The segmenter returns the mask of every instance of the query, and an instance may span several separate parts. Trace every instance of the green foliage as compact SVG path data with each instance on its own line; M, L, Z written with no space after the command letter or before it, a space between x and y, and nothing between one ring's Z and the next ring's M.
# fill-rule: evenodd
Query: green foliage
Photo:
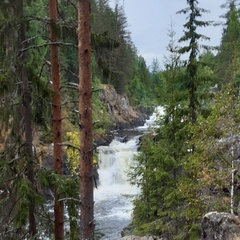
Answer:
M238 104L239 66L239 10L234 1L228 7L227 19L220 48L216 58L209 50L198 57L199 51L203 46L199 44L199 40L207 38L196 31L197 27L208 26L208 22L198 20L202 12L195 0L187 1L190 7L179 12L190 14L187 22L184 26L186 31L180 42L187 41L188 45L178 49L173 39L174 33L170 31L169 57L165 63L165 70L161 72L155 59L151 71L147 67L144 59L137 55L137 51L131 40L130 33L127 28L127 21L122 7L118 6L113 10L109 6L107 0L92 1L92 36L93 56L92 65L93 87L93 109L94 131L96 136L103 134L110 125L106 108L100 101L98 91L103 83L112 84L119 93L127 92L131 102L137 105L147 105L162 104L165 108L165 115L159 118L159 128L155 130L154 135L149 135L142 138L140 153L130 175L131 182L139 185L142 191L134 203L134 226L137 234L150 234L162 236L171 239L199 239L199 222L203 214L210 210L229 211L229 194L222 189L229 189L230 168L233 156L229 155L229 144L223 141L239 133L239 109ZM47 0L25 1L25 15L23 19L18 19L18 8L9 1L0 1L0 95L6 102L0 104L0 113L2 117L0 121L1 134L5 134L5 144L0 156L1 189L12 195L1 197L1 210L6 205L1 218L3 224L1 230L7 226L9 231L13 229L12 221L25 232L28 222L29 203L33 202L40 208L45 210L43 198L36 193L34 189L40 189L56 187L57 193L64 202L69 215L70 231L67 235L70 239L77 239L78 235L79 186L78 179L71 176L77 174L79 163L79 134L75 131L78 127L77 76L78 68L77 64L76 7L72 1L58 1L58 11L60 20L56 26L59 40L68 44L62 45L59 52L60 56L62 83L61 93L62 101L64 133L73 147L66 148L67 157L72 174L68 176L60 176L51 171L35 168L36 176L36 185L32 186L25 177L26 168L21 101L22 95L19 75L17 71L19 48L17 43L19 21L26 25L27 45L27 60L24 66L30 83L32 116L34 127L43 136L51 126L51 87L48 62L49 49L45 44L49 42L46 18L48 14ZM221 85L222 91L219 95L209 92L209 88L217 83ZM52 234L52 224L44 219L36 212L39 222L46 222L50 237ZM180 60L181 54L189 52L188 62L184 65ZM225 82L231 82L230 86L224 87ZM238 201L240 196L235 196L234 201ZM193 122L189 124L192 115ZM66 123L69 119L71 124Z
M31 85L32 99L31 98L32 116L33 120L36 125L44 127L46 129L49 124L50 120L49 115L50 117L51 111L51 106L50 104L52 96L51 87L49 83L47 81L46 77L42 77L39 75L41 70L39 67L36 56L36 53L29 54L28 64L27 62L26 66L26 72L27 70L28 77L31 81Z
M77 178L72 178L72 176L62 176L57 174L55 177L53 184L57 187L56 191L60 198L62 197L61 201L64 201L69 217L69 224L70 228L69 235L69 239L76 239L78 238L80 229L79 228L79 214L80 202L79 195L80 197L79 190L79 179Z
M93 124L95 136L96 135L101 135L105 133L109 128L111 123L107 113L107 106L104 106L100 99L99 94L99 90L101 90L101 83L99 79L95 77L94 79L93 77L93 83L92 83L94 91L93 92L92 98L93 110L93 118L94 126Z
M227 12L224 16L226 23L224 27L221 42L218 53L216 57L217 67L216 65L215 75L218 80L220 86L226 83L234 83L236 88L236 94L239 94L239 70L238 66L239 60L239 54L240 44L239 40L240 32L239 9L237 5L236 1L230 1L224 6L227 8Z
M197 73L199 65L197 59L199 53L200 47L204 47L199 44L200 40L209 40L209 38L203 35L198 33L197 30L200 27L207 26L211 23L199 20L200 17L202 17L202 13L207 11L198 7L198 0L188 0L187 3L189 7L178 12L185 14L189 12L188 18L188 22L184 24L185 29L184 34L179 40L179 42L188 42L188 45L182 47L178 50L180 54L189 53L189 58L186 64L187 65L186 70L186 87L189 93L189 119L193 124L197 119L197 108L199 108L198 99L198 90L199 82L198 84L199 79L197 77Z
M202 200L208 209L208 210L229 211L230 205L230 196L228 193L224 193L223 189L230 189L231 169L232 160L235 160L231 153L231 147L235 148L236 143L233 139L233 136L239 132L238 120L239 118L239 112L236 108L236 103L233 97L232 85L222 91L212 104L212 110L210 114L207 118L199 118L196 126L191 126L193 141L196 147L196 151L185 163L184 168L188 176L192 179L197 179L193 186L197 191L193 196L189 197L189 201L196 201L200 199L201 191L205 192ZM218 197L213 195L217 193Z
M93 20L92 30L93 34L92 36L94 52L94 57L96 61L97 65L96 71L101 82L105 84L112 84L119 93L122 93L126 91L127 84L129 83L132 77L132 71L134 67L134 63L136 56L136 51L134 46L131 40L129 31L127 29L127 20L124 13L123 7L117 5L114 10L111 9L107 1L94 1L92 5L92 11L94 22Z
M0 187L7 193L1 201L1 210L4 202L8 204L0 219L2 224L1 231L6 227L10 232L13 228L12 222L22 229L22 235L26 234L28 223L28 213L31 202L36 208L35 216L39 231L45 227L49 237L53 236L52 230L53 226L51 222L52 216L48 211L43 198L45 188L51 189L56 186L56 191L63 201L69 213L70 231L67 237L74 239L78 238L79 194L78 179L72 177L77 171L79 164L79 153L77 149L68 148L67 153L70 167L73 173L69 176L60 176L52 172L39 168L37 156L39 152L34 155L34 186L30 185L26 176L28 162L25 157L25 140L22 109L22 99L21 76L19 72L19 56L24 53L26 57L23 65L29 84L30 94L31 118L34 135L34 141L38 145L39 139L43 144L52 142L51 125L51 101L52 97L49 66L49 51L48 4L47 0L24 1L24 16L19 19L19 1L14 5L9 1L1 1L0 6L0 95L6 102L0 104L0 137L5 141L1 151L0 168L1 178ZM151 88L143 89L152 81L144 60L139 61L127 27L127 21L122 7L117 7L113 10L109 7L107 1L93 1L92 19L93 23L92 27L93 31L92 37L93 51L93 110L94 132L97 137L101 136L108 128L110 124L107 114L106 106L103 106L99 99L98 91L101 87L101 83L112 83L119 93L126 92L131 79L135 78L133 73L135 64L138 72L136 78L145 96L145 100L150 104L150 98L146 92ZM78 79L76 19L77 11L74 1L58 1L58 8L59 21L54 28L61 42L59 50L62 82L61 90L63 121L63 137L65 132L71 132L68 141L75 146L79 145L79 135L75 131L78 127L78 114L77 89ZM24 41L24 50L19 42L19 26L20 22L26 30L26 41ZM137 95L137 104L147 104ZM20 233L13 233L12 239L19 238ZM38 195L36 189L40 190Z
M21 227L27 224L27 219L29 206L29 202L30 188L29 183L27 179L23 179L23 180L18 182L18 192L17 197L19 200L19 204L17 204L16 214L15 221L17 227Z
M151 73L150 72L146 65L145 61L141 56L137 58L136 59L134 72L131 80L128 84L127 88L127 92L130 97L130 101L135 105L146 106L151 106L154 104L154 100L156 96L156 89L161 87L161 79L160 75L155 68L155 72Z
M67 138L70 144L67 148L66 151L68 167L71 173L71 174L75 175L78 173L80 162L80 153L79 149L80 143L80 136L79 132L75 132L67 132ZM93 158L93 164L97 164L97 159L95 158Z
M0 74L0 89L1 95L2 95L7 92L9 87L8 86L8 75L5 69L1 69Z
M199 183L197 173L200 168L201 162L196 161L197 150L192 139L194 135L190 128L196 125L188 123L190 119L193 124L196 119L196 114L208 116L210 109L209 102L210 98L209 89L210 85L211 87L213 71L207 64L199 63L197 60L198 47L196 42L190 41L190 45L179 49L175 44L174 38L175 32L171 29L169 32L170 42L168 46L169 56L165 62L166 69L161 74L162 80L162 89L158 89L158 95L162 95L158 102L164 104L165 114L158 120L159 126L154 136L151 136L149 140L143 139L140 148L141 153L137 160L137 164L132 175L135 182L140 185L142 191L140 195L134 203L134 218L133 222L137 232L141 234L154 234L171 239L196 239L200 236L198 228L201 217L207 210L207 204L199 197L203 184ZM196 33L193 26L196 22L191 17L201 16L198 8L191 8L194 1L189 1L191 14L190 20L185 26L189 31L180 41L190 40L195 38L196 41L202 37ZM179 58L184 51L191 52L187 66L183 65ZM198 22L201 26L205 24Z
M179 193L177 186L179 176L181 176L181 161L187 151L187 147L186 143L187 137L185 117L187 113L186 108L186 100L187 96L184 84L180 81L184 81L185 75L179 61L178 53L174 47L173 32L170 33L171 41L169 47L170 53L170 57L166 62L166 71L161 74L163 89L158 89L159 95L162 94L160 102L164 101L165 109L165 114L158 119L159 127L156 131L157 135L147 138L143 138L140 149L141 153L137 160L137 164L132 175L135 182L140 185L142 192L139 197L134 203L134 220L133 222L137 232L143 234L154 234L162 236L171 237L178 234L180 226L179 222L184 225L183 217L180 213L181 206L184 198ZM177 214L176 209L179 210Z
M67 132L67 137L71 144L66 150L67 159L69 170L70 170L72 174L76 174L78 169L79 169L80 159L80 153L79 149L80 143L80 139L79 132Z
M20 228L24 226L26 226L28 220L29 206L32 204L36 205L35 206L39 205L43 203L43 198L39 195L36 194L31 183L27 178L22 178L24 179L20 179L15 183L17 184L16 189L17 190L16 199L17 202L15 210L15 216L14 221L16 226Z
M79 210L80 206L79 191L79 178L75 177L71 175L60 175L55 173L51 170L40 169L38 172L37 178L42 190L52 188L54 185L56 188L56 192L59 196L59 200L64 202L64 205L68 214L69 231L66 232L66 239L78 239L79 233L79 225L80 227L79 218ZM50 236L53 232L53 228L52 230L48 224L48 229L45 229L45 231L48 230ZM47 212L46 206L44 206L45 211Z
M189 239L194 240L198 240L200 235L201 235L202 230L201 229L199 225L200 224L193 224L189 231Z
M134 225L137 231L143 234L151 234L156 233L168 234L163 226L168 221L177 217L175 210L181 202L179 195L176 190L177 179L178 165L177 160L174 155L175 150L170 156L170 149L173 150L173 145L168 142L164 141L163 136L159 135L157 140L153 140L152 137L143 139L140 149L141 153L137 160L137 164L134 168L133 172L131 175L133 183L140 185L142 193L134 203ZM151 223L155 221L163 221L162 225L156 225ZM146 232L146 226L151 226L150 230L152 231Z

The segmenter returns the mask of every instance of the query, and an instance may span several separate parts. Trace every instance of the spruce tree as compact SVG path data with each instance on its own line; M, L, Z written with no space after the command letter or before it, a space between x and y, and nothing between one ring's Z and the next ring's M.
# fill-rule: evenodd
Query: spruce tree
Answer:
M188 22L184 24L186 30L184 35L179 39L179 42L189 42L189 45L182 47L179 51L180 54L189 53L189 58L187 62L187 70L188 76L186 80L186 86L189 92L189 107L190 119L193 124L197 121L197 107L198 103L197 94L197 84L198 86L197 77L197 72L198 64L197 59L201 46L199 42L202 40L209 40L209 38L197 32L197 28L202 27L208 26L211 22L198 20L202 15L202 13L207 12L206 10L198 7L198 0L187 0L188 7L178 12L179 13L183 13L185 14L189 13L188 18Z
M180 55L174 39L175 33L172 28L169 32L170 42L167 48L169 55L165 60L165 64L166 70L162 72L163 83L162 98L164 101L164 116L159 116L158 123L158 129L156 131L157 135L144 137L140 149L141 153L138 159L136 168L131 174L133 183L135 180L140 186L142 191L135 202L134 213L134 224L138 232L142 234L149 234L158 235L164 237L171 238L183 231L184 221L179 213L181 208L182 202L181 197L176 189L177 187L178 179L181 175L181 161L187 150L184 144L186 140L186 136L184 130L186 123L183 118L186 114L186 98L187 94L182 81L186 76L180 60Z
M197 33L197 27L207 26L210 23L198 20L204 10L197 7L198 1L187 1L189 7L180 11L180 13L189 13L188 22L183 26L186 28L185 35L180 38L179 42L188 41L189 45L179 48L174 43L174 31L170 30L170 43L168 47L170 55L166 62L166 71L163 72L164 84L164 100L165 112L159 123L158 135L151 139L144 141L141 148L143 151L139 158L140 163L137 166L135 176L141 176L139 183L142 188L143 193L135 203L134 216L134 222L139 230L144 233L156 234L168 238L191 238L199 234L198 229L195 225L196 218L198 222L202 209L196 197L193 202L191 198L199 193L192 187L192 178L197 181L194 175L187 171L187 160L190 159L195 151L195 147L192 141L193 136L189 129L189 125L196 125L198 114L200 114L200 104L199 92L201 84L200 80L204 79L205 75L200 78L198 57L201 46L198 41L209 38ZM185 63L180 60L182 54L189 53L189 58ZM144 214L147 214L149 221L143 218ZM188 196L185 189L191 189ZM183 182L186 177L187 180Z
M203 84L204 76L201 76L200 69L201 65L198 59L200 51L203 48L209 49L208 46L199 44L201 40L209 40L209 38L203 35L198 33L198 28L207 26L211 23L208 21L202 21L198 19L202 17L202 13L209 12L206 10L198 7L198 0L187 0L188 7L178 12L181 13L188 14L188 22L184 26L186 30L184 35L179 40L179 42L183 42L188 41L188 45L180 48L179 53L183 54L185 53L189 53L189 57L186 63L186 77L185 86L188 93L188 101L189 103L187 111L187 120L186 125L184 128L184 133L186 137L185 144L186 150L181 160L182 174L181 178L179 178L177 188L180 195L183 199L181 215L185 220L186 237L198 237L199 233L199 226L198 226L201 215L204 211L204 205L199 197L198 179L197 177L198 169L194 166L195 160L195 151L197 151L196 145L192 140L194 136L190 128L195 126L200 115L203 111L204 105L200 97ZM190 171L194 169L196 171Z
M36 165L36 156L33 149L33 134L34 130L33 125L35 113L33 113L34 98L36 82L37 78L31 65L34 61L32 57L33 52L25 50L29 47L29 34L28 30L29 9L31 9L31 5L25 1L18 1L15 5L10 1L4 1L0 3L6 5L1 8L2 26L1 39L3 40L1 60L4 76L3 81L7 76L8 82L6 86L1 80L1 85L2 89L1 94L4 103L1 107L1 132L3 132L4 146L1 150L1 166L0 170L3 177L1 180L1 186L5 193L2 197L6 207L3 212L2 231L4 237L18 238L22 235L27 235L33 237L36 235L36 207L39 203L39 197L36 190L36 180L35 175ZM28 225L28 234L25 232ZM12 230L17 227L18 231Z
M31 112L32 112L30 104L30 94L29 81L25 66L26 64L26 52L22 51L26 46L26 35L25 31L26 27L23 21L24 15L24 1L22 0L19 3L19 18L23 20L20 22L19 33L19 49L20 53L19 66L19 72L22 84L22 95L23 117L25 133L26 158L27 164L27 178L28 176L30 190L29 195L29 207L28 205L29 211L29 233L30 237L34 237L36 234L36 223L34 214L35 210L34 194L35 184L34 168L33 145L32 127Z

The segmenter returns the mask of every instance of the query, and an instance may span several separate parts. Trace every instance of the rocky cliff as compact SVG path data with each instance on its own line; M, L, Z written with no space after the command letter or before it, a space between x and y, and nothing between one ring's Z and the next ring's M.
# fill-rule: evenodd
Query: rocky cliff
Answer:
M121 129L142 125L147 117L150 113L151 112L147 109L139 108L133 108L130 104L129 100L126 94L118 94L112 85L104 84L103 83L100 93L100 99L101 101L107 108L108 113L111 119L113 129Z

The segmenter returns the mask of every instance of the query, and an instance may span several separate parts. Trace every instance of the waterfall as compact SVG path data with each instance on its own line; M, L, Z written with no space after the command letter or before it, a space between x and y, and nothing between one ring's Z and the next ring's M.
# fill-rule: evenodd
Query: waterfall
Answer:
M129 169L133 162L134 157L137 153L137 149L139 140L139 136L135 136L126 142L121 142L121 138L115 138L109 146L104 146L98 147L99 157L99 174L100 184L94 192L95 204L96 231L102 232L105 235L100 239L105 240L112 240L120 238L122 229L131 222L131 212L133 207L132 202L133 197L138 194L139 190L136 186L131 185L128 181L128 175Z
M100 182L99 188L94 190L95 208L96 232L104 234L98 239L105 240L119 240L121 237L121 230L131 222L131 215L133 207L132 201L139 192L140 191L135 185L131 185L128 181L128 173L131 167L134 163L134 157L139 153L137 152L140 136L150 127L154 127L159 114L163 114L163 107L157 107L152 116L146 121L144 125L134 129L124 131L126 138L117 137L111 142L109 146L102 146L98 147L99 170L98 170Z
M137 152L138 137L136 137L124 143L119 141L119 139L114 139L109 146L103 146L98 148L99 154L100 170L99 168L100 181L101 186L111 186L115 184L121 185L128 184L127 179L127 172L129 171L129 167L133 159Z
M157 121L159 117L164 115L164 107L160 106L156 107L153 113L149 118L149 119L146 120L144 125L142 126L137 127L137 129L145 131L148 129L150 129L151 131L151 129L156 127L157 125Z

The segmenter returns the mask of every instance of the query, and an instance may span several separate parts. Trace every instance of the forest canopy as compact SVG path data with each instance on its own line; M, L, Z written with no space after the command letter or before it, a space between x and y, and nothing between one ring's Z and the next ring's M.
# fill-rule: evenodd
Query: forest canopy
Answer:
M108 0L92 0L90 20L91 60L91 93L93 126L93 136L102 138L109 133L111 124L107 107L101 101L99 93L104 85L112 85L119 94L125 94L134 108L147 108L161 105L164 109L164 115L159 117L155 131L142 137L138 156L135 160L135 165L129 175L129 181L139 186L141 192L134 201L133 220L134 232L139 235L151 234L169 239L198 239L200 235L200 222L203 215L210 211L223 211L236 213L240 197L239 192L239 171L238 166L239 150L239 71L240 29L239 6L235 0L228 0L225 5L225 23L220 44L215 50L210 46L202 46L201 41L209 38L199 32L200 28L208 26L212 23L201 19L207 10L200 8L197 0L186 0L187 8L178 10L186 20L183 35L177 40L174 28L170 27L167 36L170 43L166 46L168 53L160 70L158 59L154 59L151 67L147 66L145 59L140 55L132 40L123 6L116 4L115 8L110 8ZM0 238L7 239L53 238L57 234L54 230L54 219L52 208L46 203L55 199L55 210L60 204L59 213L63 218L63 210L67 212L68 217L69 231L64 234L65 239L78 239L81 225L79 216L80 194L78 173L80 164L76 159L81 153L81 139L87 135L79 135L78 130L82 128L78 106L79 100L79 79L78 26L78 1L22 0L17 1L3 0L0 4L0 178ZM97 159L94 155L90 162L97 168ZM57 72L57 81L53 79L54 68ZM60 149L59 156L55 155L56 146ZM46 159L50 159L50 165L43 164ZM96 147L93 145L89 151L94 152ZM185 61L181 60L183 55L188 57ZM62 112L56 115L56 109ZM54 12L49 6L55 7ZM86 107L85 112L91 111Z

